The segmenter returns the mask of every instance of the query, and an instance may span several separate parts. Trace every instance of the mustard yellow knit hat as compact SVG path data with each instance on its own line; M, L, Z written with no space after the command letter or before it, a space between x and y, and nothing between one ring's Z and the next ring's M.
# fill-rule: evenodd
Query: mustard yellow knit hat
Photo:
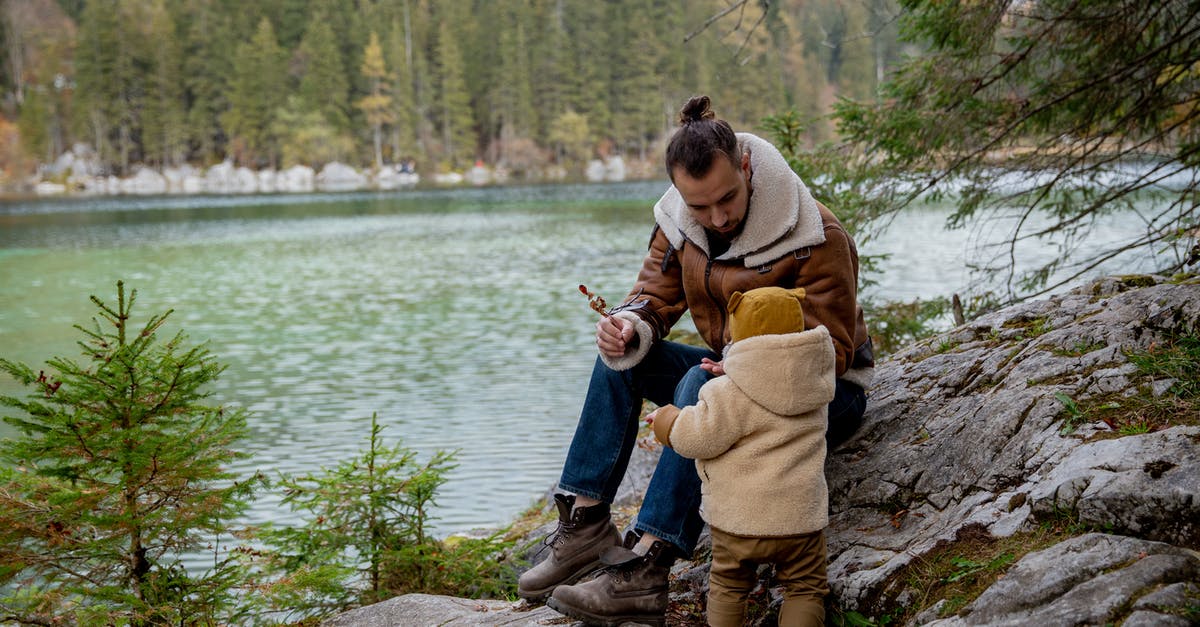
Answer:
M750 290L744 293L734 292L728 303L730 337L734 342L753 336L799 332L804 330L804 319L801 303L805 296L804 288L785 289L778 287L765 287Z

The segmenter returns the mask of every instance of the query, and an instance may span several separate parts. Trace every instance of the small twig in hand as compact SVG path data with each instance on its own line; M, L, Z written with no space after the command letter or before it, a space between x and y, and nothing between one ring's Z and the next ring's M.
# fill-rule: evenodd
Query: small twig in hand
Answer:
M589 291L584 284L579 284L579 291L589 298L589 306L603 317L607 318L609 315L606 310L607 307L606 302L603 298Z

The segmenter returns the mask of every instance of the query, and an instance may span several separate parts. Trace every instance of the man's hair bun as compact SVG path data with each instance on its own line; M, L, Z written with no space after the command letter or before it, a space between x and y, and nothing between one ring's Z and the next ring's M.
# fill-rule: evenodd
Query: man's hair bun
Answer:
M716 156L721 155L736 168L740 166L737 137L731 126L725 121L717 118L711 109L709 96L699 95L689 99L679 112L679 125L668 144L665 155L665 163L668 174L673 182L677 166L693 178L700 178L709 172Z
M680 111L679 116L679 124L682 126L694 122L711 119L715 119L715 114L710 107L710 100L708 96L703 95L690 98Z

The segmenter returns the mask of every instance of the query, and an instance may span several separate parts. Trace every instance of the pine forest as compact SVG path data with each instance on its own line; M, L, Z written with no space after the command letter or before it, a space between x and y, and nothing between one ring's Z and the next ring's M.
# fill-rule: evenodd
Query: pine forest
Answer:
M901 58L894 0L669 1L657 0L254 0L7 0L0 5L0 168L9 180L25 176L77 144L91 147L106 173L124 177L137 167L205 166L225 161L252 168L316 167L336 161L364 168L411 162L426 173L461 169L479 161L508 170L515 179L540 180L550 172L577 174L587 160L619 155L656 177L660 144L674 126L678 107L692 94L710 94L717 113L739 129L755 131L765 117L787 109L815 121L840 98L871 101L886 71ZM807 129L810 142L830 138L830 125L817 123Z

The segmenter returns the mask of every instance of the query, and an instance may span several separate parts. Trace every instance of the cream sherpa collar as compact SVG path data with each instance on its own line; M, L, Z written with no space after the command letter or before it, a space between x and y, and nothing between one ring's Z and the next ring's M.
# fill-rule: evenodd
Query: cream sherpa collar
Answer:
M763 265L797 249L822 244L825 240L823 223L815 200L806 186L790 168L782 155L772 144L752 134L738 133L740 149L749 150L753 191L745 226L726 252L716 259L723 260L742 259L747 267ZM694 219L676 188L672 185L654 206L654 217L674 248L681 248L685 240L699 247L708 255L708 241L702 226Z

